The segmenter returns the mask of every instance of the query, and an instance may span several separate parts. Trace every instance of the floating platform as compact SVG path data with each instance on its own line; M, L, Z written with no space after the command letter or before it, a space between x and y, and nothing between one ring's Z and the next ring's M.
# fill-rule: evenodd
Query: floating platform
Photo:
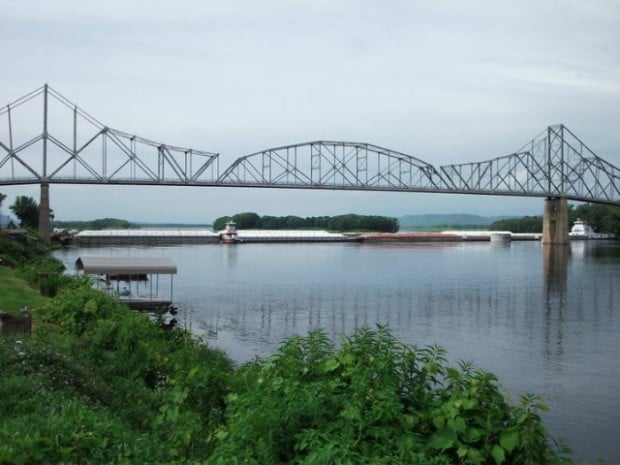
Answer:
M134 310L145 311L164 310L170 308L173 302L169 299L155 298L146 297L120 296L119 295L118 300L125 305Z

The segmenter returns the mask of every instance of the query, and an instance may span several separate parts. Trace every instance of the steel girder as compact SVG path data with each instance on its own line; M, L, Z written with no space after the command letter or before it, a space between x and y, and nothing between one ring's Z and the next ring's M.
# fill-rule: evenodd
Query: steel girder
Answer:
M446 188L446 182L433 166L417 158L385 148L366 143L335 141L315 141L269 149L239 158L217 179L219 184L240 186L337 189L376 190L399 190L434 191Z
M217 164L218 154L160 143L107 127L48 86L44 86L0 109L0 184L62 183L117 184L152 184L191 185L213 183L217 177ZM33 126L32 120L38 120L39 133L27 134ZM24 118L27 125L18 125L20 117Z
M438 170L432 165L412 156L367 143L328 141L318 141L272 148L240 157L219 176L219 154L163 144L107 127L48 86L44 86L0 109L0 185L46 183L221 186L320 189L336 189L550 197L564 197L572 200L620 204L620 169L596 155L564 125L552 125L513 154L485 161L441 166Z
M553 125L514 153L510 155L481 162L441 166L440 171L449 182L452 190L459 193L550 197L564 197L572 200L620 204L620 170L596 155L578 138L563 125Z

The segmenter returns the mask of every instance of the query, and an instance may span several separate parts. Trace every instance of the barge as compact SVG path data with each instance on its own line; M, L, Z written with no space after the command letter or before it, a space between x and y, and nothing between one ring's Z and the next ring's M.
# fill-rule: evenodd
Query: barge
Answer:
M79 246L122 245L162 245L185 244L195 244L218 243L220 239L219 234L207 229L111 229L107 230L84 230L74 235L74 242Z

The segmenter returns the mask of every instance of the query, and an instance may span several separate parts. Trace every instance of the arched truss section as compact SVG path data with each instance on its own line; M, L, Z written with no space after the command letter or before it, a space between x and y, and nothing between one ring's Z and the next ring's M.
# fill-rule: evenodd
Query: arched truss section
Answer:
M46 85L0 109L0 181L4 184L21 184L45 182L58 183L121 184L156 184L185 185L213 184L217 177L217 164L218 154L164 144L130 134L105 126L50 87Z
M433 166L412 156L367 143L327 141L315 141L269 149L238 158L218 179L218 184L240 186L373 190L434 191L446 189L446 182Z
M593 153L585 144L563 125L555 125L550 127L516 152L510 155L481 162L441 166L440 171L450 185L452 191L458 193L553 197L565 197L572 200L606 203L620 203L620 169L602 159Z

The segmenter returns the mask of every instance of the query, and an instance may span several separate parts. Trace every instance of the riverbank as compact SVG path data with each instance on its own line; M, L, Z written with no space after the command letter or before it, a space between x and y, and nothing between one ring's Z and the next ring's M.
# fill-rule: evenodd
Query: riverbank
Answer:
M540 421L540 400L534 396L523 397L518 405L509 405L493 375L470 366L449 367L442 348L415 349L397 341L387 328L357 330L337 347L319 330L306 336L289 338L271 357L235 368L224 354L207 346L187 332L177 329L167 330L91 288L86 280L71 279L44 305L32 310L36 324L30 336L0 338L0 412L0 462L102 463L224 463L237 462L281 464L306 461L329 452L328 461L411 463L461 463L464 456L479 463L514 462L520 457L535 463L554 463L559 454L548 446L546 432Z

